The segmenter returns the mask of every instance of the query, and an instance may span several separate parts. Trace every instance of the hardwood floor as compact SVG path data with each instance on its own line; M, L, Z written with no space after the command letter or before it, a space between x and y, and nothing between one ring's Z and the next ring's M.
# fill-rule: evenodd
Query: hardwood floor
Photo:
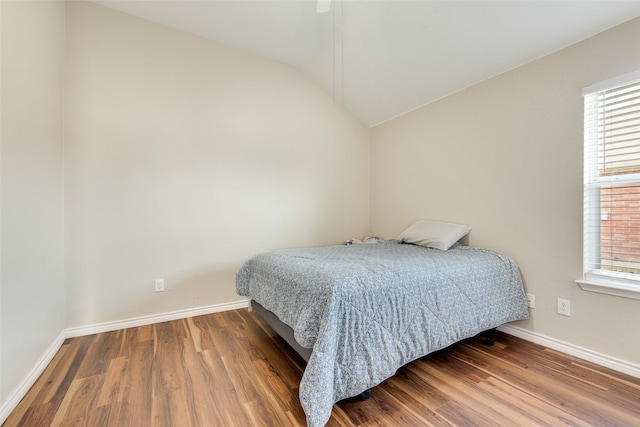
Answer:
M50 365L2 426L12 426L154 426L305 426L305 416L296 397L305 362L255 314L242 310L225 312L66 340ZM330 426L640 426L640 380L498 332L494 347L487 346L481 337L473 338L415 361L400 369L396 375L374 388L369 401L347 400L334 405Z

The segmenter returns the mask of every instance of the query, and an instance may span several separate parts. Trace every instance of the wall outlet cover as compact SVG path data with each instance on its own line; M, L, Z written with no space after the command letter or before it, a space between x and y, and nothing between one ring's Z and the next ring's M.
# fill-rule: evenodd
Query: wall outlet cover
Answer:
M527 304L529 308L535 308L535 295L533 294L527 293L526 296L527 300Z
M570 300L559 298L557 300L557 312L562 315L569 316L571 315L570 304Z

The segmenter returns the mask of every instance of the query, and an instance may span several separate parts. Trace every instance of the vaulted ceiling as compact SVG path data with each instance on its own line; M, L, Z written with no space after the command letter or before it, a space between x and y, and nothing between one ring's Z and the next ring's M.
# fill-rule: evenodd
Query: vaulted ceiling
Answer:
M317 13L315 0L173 0L93 1L96 3L263 56L295 67L307 74L368 126L373 126L499 74L554 52L640 15L640 0L613 1L555 0L546 1L510 0L497 1L417 0L333 0L329 13Z

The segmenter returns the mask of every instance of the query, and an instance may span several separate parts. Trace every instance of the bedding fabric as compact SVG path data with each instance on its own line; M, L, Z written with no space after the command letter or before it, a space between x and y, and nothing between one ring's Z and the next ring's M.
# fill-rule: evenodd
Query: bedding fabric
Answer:
M296 340L304 347L314 348L300 383L299 397L310 427L324 426L330 417L333 403L357 395L394 375L398 368L411 361L461 340L508 322L528 318L528 311L519 269L513 261L504 255L484 249L455 245L447 252L393 241L371 245L348 245L298 249L284 249L258 255L247 261L238 271L236 285L238 294L250 297L274 313L285 323L293 328Z

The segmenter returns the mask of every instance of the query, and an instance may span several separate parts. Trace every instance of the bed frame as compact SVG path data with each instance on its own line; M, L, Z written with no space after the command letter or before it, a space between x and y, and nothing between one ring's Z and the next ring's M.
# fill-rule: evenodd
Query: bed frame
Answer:
M254 300L251 300L250 305L250 310L258 313L272 328L279 335L307 362L308 362L312 352L312 349L303 347L295 340L293 329L289 326L281 321L274 313L268 310Z

